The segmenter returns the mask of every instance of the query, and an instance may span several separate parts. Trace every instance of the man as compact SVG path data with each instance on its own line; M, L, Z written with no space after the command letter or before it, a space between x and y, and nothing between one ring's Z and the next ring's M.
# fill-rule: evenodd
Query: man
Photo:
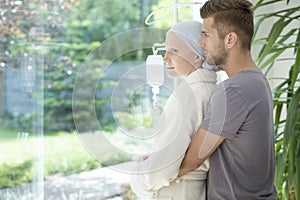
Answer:
M212 94L205 117L187 152L180 168L179 177L197 168L206 158L210 157L211 166L208 177L208 200L238 200L277 199L277 193L273 183L274 177L274 140L273 125L272 96L268 81L252 60L250 50L251 41L253 34L253 17L252 4L245 0L209 0L203 6L200 11L203 20L202 36L199 42L207 56L206 61L210 64L215 64L221 66L230 78L216 87Z

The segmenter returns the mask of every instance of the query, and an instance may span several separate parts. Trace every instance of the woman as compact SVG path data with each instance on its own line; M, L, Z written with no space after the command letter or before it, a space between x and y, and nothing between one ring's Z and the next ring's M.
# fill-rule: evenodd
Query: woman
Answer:
M200 125L212 91L215 86L217 77L216 72L218 68L215 66L211 66L204 62L205 56L198 44L201 34L201 23L194 21L188 21L177 24L167 32L165 44L166 50L164 60L167 64L168 74L171 76L182 76L183 80L180 84L174 91L168 100L164 109L164 119L156 136L154 145L150 154L137 162L137 174L131 176L131 186L133 191L140 196L149 197L156 199L191 200L206 200L206 178L209 167L209 160L206 161L196 170L179 178L177 176L180 165L186 151L197 130Z

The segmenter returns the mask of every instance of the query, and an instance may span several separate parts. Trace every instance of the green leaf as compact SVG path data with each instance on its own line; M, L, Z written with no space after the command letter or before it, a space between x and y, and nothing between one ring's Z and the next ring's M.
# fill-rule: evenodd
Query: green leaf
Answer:
M265 19L266 18L262 17L260 18L259 18L257 22L256 22L254 26L254 30L252 43L253 45L256 40L257 42L257 38L255 41L256 36L260 26L262 23L263 21L264 23Z
M288 145L290 142L291 137L295 134L294 130L295 122L296 118L297 120L297 114L296 116L297 110L298 108L299 110L300 94L300 88L298 88L298 89L294 95L293 96L288 106L286 120L285 133L285 146L289 146Z
M296 170L297 168L295 175L295 198L296 200L300 200L300 146L299 144L298 150L296 162Z
M291 187L293 182L293 178L296 170L295 161L297 148L298 140L297 142L296 138L294 134L291 138L290 142L288 146L288 179L289 187Z
M273 68L273 65L286 60L292 64L289 66L289 72L288 77L278 77L283 79L273 90L274 116L274 132L276 141L275 145L276 155L276 168L274 180L275 185L279 194L278 198L282 200L292 198L300 199L300 151L300 91L299 87L300 59L300 27L295 26L290 31L285 28L298 23L300 16L299 14L300 6L290 8L284 7L274 12L271 11L260 15L254 16L258 19L255 25L254 39L252 41L252 45L257 45L262 47L255 62L259 68L264 69L266 74ZM259 30L269 20L275 21L271 29L267 34L260 38L256 38ZM266 0L268 1L258 0L257 4L254 6L255 10L268 5L274 5L278 2L282 2L285 0ZM291 50L295 53L292 59L285 57L283 53L287 50ZM285 1L289 4L289 0Z
M298 32L296 40L296 44L298 48L300 45L300 28L298 28ZM297 49L298 50L296 47L294 53L296 54Z
M282 155L282 153L281 153L277 155L276 160L276 165L275 172L274 183L278 191L282 187L285 177L284 173L285 171L286 166L285 163L286 163Z
M275 43L277 39L280 35L283 30L282 26L283 27L285 27L293 20L291 19L285 21L285 18L281 18L276 22L272 28L268 37L268 41L267 45L264 46L260 52L257 60L258 64L259 65L266 56L272 51L274 44ZM289 11L287 14L291 14Z
M289 193L287 180L285 180L282 185L282 199L285 200L289 200Z
M257 8L261 7L261 6L263 2L263 0L259 0L253 7L254 12Z
M275 124L275 128L274 132L275 130L275 135L278 135L278 131L281 114L283 105L283 103L279 103L278 105L277 103L275 115L275 119L274 124Z
M281 39L277 42L276 41L280 36L286 26L293 21L298 19L300 15L294 16L293 15L293 14L299 11L300 7L299 5L298 7L296 7L268 14L263 14L258 20L255 26L255 30L253 38L254 37L256 37L257 32L259 28L266 19L274 17L279 18L274 25L269 33L268 37L264 39L256 39L252 41L252 44L262 43L258 41L261 40L265 40L265 44L261 50L257 59L256 62L259 65L263 60L263 59L275 50L276 45L280 45L287 47L293 47L293 45L296 45L296 42L292 45L285 46L284 41L288 40L294 33L294 32L298 30L299 32L299 28L296 28L291 30L287 33L283 35Z
M258 63L259 68L262 69L263 69L267 66L269 66L268 71L267 69L267 73L273 65L274 64L274 60L275 60L286 50L284 49L280 49L282 50L278 51L269 58L263 63L262 64Z
M262 7L267 5L272 4L279 2L278 0L274 0L266 2L266 1L261 0L257 2L253 8L253 10L255 10Z
M291 87L293 87L295 84L300 71L300 48L299 46L296 50L296 55L295 62L292 69L291 83ZM300 29L299 32L300 34ZM299 33L298 36L300 35Z

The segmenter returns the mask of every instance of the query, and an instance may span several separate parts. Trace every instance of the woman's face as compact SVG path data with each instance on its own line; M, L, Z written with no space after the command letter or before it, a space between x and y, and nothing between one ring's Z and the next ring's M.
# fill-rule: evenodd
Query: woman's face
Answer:
M166 37L165 45L166 49L166 53L164 57L164 61L167 63L167 67L168 75L173 77L180 76L187 76L192 72L196 70L194 66L196 55L193 51L186 46L175 33L169 32Z

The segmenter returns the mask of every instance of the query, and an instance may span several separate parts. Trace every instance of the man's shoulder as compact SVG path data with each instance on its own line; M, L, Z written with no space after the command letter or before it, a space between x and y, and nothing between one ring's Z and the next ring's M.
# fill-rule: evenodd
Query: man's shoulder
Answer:
M243 70L229 78L225 83L229 85L242 85L243 83L247 83L251 82L253 84L257 82L264 82L266 81L266 77L265 76L262 72L261 70L257 69L246 69L248 70Z
M216 89L221 90L233 90L238 93L248 93L252 91L264 90L267 89L268 82L265 76L261 71L261 70L250 69L248 70L244 70L234 75L220 84L218 86Z

